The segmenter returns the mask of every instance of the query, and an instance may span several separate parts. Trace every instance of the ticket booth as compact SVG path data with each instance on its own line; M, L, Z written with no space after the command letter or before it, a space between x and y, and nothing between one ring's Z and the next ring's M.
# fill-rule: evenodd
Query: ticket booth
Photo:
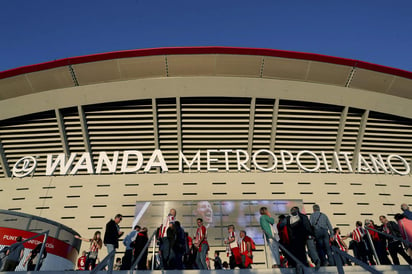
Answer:
M16 242L17 237L21 236L23 240L28 239L42 232L49 231L46 243L47 256L43 262L41 270L55 271L58 270L71 270L75 269L75 264L78 256L81 242L73 236L79 234L72 229L54 221L36 216L18 212L4 210L0 210L0 249L6 246L9 246ZM23 265L24 261L32 249L43 242L44 235L24 243L24 255L20 263L15 271L27 270Z

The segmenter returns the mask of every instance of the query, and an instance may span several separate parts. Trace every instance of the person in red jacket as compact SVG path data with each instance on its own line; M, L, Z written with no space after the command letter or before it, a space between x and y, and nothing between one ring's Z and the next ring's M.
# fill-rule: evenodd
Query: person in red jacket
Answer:
M86 255L86 251L83 251L82 254L82 256L78 258L77 263L77 270L85 270L85 267L86 257L87 259Z
M254 243L252 239L246 235L246 231L242 230L239 235L241 240L240 243L240 252L242 260L242 268L251 268L251 264L253 264L253 255Z

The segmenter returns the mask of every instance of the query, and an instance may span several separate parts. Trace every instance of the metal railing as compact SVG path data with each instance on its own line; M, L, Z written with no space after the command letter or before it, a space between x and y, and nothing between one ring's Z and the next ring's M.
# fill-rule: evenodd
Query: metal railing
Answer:
M338 272L340 274L344 274L343 265L341 259L338 257L339 255L355 263L360 266L365 270L375 274L379 274L383 273L375 269L366 263L352 256L336 247L332 245L331 247ZM140 261L143 257L144 253L149 247L153 240L153 253L152 264L151 268L154 269L155 254L156 242L156 231L154 231L139 255L129 270L135 270ZM288 257L294 261L297 265L296 269L297 273L310 273L310 268L294 256L287 248L277 241L279 247ZM114 250L106 256L97 266L97 267L89 273L94 273L104 269L108 265L109 259L114 261L115 251ZM410 246L412 243L401 238L373 229L369 227L365 227L365 229L376 232L386 237L391 238L397 241L401 241ZM371 238L368 232L368 240L370 241L370 245L373 249L374 255L379 265L380 264L379 260ZM24 241L25 242L40 236L49 232L44 232ZM266 250L267 245L266 236L264 235L265 244L264 245ZM108 269L108 273L112 273L113 269ZM44 241L41 252L43 252L45 241ZM47 234L45 238L47 240ZM38 266L36 264L36 269Z
M377 274L381 273L366 263L352 256L336 247L337 246L331 246L335 258L336 266L339 274L344 273L342 262L337 256L340 255L345 258L346 258L360 266L369 272ZM365 225L365 229L367 234L367 238L369 242L369 246L371 247L374 256L376 260L377 264L381 264L378 256L369 231L373 231L386 238L390 238L396 241L402 242L406 245L411 247L412 243L402 238L398 237L392 235L372 228Z
M46 231L38 234L37 234L21 242L21 244L23 244L41 236L44 235L44 237L41 248L39 254L39 260L37 264L36 262L36 266L34 271L39 271L40 265L43 260L42 258L44 250L45 250L45 244L46 244L49 233L49 230Z
M109 264L110 260L114 261L114 257L115 257L116 250L112 250L95 268L90 272L92 274L97 273L97 272L102 270ZM113 269L108 269L107 271L108 273L112 273Z
M153 233L142 250L137 258L131 267L130 270L135 270L135 269L142 258L144 254L149 247L150 244L153 239L153 254L155 249L155 243L156 245L155 239L156 231L153 232ZM153 264L155 259L153 255L152 264L152 271L153 269Z
M375 245L373 243L371 236L368 229L367 230L367 226L365 226L366 234L369 242L369 246L370 246L373 252L373 257L374 255L377 264L380 265L381 263L378 255L377 254L377 250L376 252Z
M387 238L391 238L395 240L396 241L400 241L404 243L404 244L408 246L412 246L412 242L406 240L402 238L394 236L390 234L374 229L367 226L365 226L365 229L376 232L381 235L382 235Z
M383 273L375 269L366 263L356 258L341 250L337 247L332 245L331 247L333 252L337 269L339 274L343 274L344 273L343 266L341 259L337 256L340 255L346 258L360 266L371 273L377 274L381 274Z
M93 274L97 273L99 271L104 270L105 267L109 265L110 260L114 261L115 253L116 255L116 250L113 250L93 269L90 273ZM148 241L135 261L131 267L130 270L135 270L135 269L142 258L144 254L144 253L149 247L150 243L154 238L155 240L156 231L153 233ZM113 269L108 269L107 271L108 273L112 273ZM153 251L154 249L156 247L153 247ZM152 265L152 269L153 271L153 267Z
M304 273L302 274L308 273L310 272L310 268L308 267L302 262L298 259L284 246L278 241L274 239L272 240L275 241L276 241L283 252L287 254L287 256L293 260L296 264L296 272L299 273ZM264 241L265 245L265 249L266 249L267 243L265 234L263 234ZM274 254L271 255L274 256Z

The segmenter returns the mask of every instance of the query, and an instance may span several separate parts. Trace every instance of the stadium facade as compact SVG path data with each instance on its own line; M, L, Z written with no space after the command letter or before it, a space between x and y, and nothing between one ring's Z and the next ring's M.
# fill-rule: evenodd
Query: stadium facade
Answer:
M0 72L0 205L2 209L26 213L57 221L87 237L91 236L95 230L104 230L105 223L117 213L123 213L122 229L128 231L134 222L136 202L198 201L301 200L308 213L316 202L344 234L353 228L355 221L370 218L377 221L380 214L392 216L400 211L401 202L411 203L412 191L411 169L412 149L412 73L360 61L312 54L263 49L212 47L194 48L162 48L116 52L70 58Z

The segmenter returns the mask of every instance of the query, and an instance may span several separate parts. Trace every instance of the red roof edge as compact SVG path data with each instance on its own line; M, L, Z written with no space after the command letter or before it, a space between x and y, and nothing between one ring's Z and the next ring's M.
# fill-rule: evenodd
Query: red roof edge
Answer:
M227 54L250 55L257 55L275 57L279 57L315 61L340 65L355 67L412 79L412 72L408 71L379 65L352 59L343 58L311 53L296 52L280 50L256 48L222 47L210 46L212 47L169 47L163 48L141 49L129 50L95 54L75 57L71 57L48 62L20 67L0 72L0 79L16 76L28 73L71 65L100 61L123 58L150 56L163 55L196 54Z

